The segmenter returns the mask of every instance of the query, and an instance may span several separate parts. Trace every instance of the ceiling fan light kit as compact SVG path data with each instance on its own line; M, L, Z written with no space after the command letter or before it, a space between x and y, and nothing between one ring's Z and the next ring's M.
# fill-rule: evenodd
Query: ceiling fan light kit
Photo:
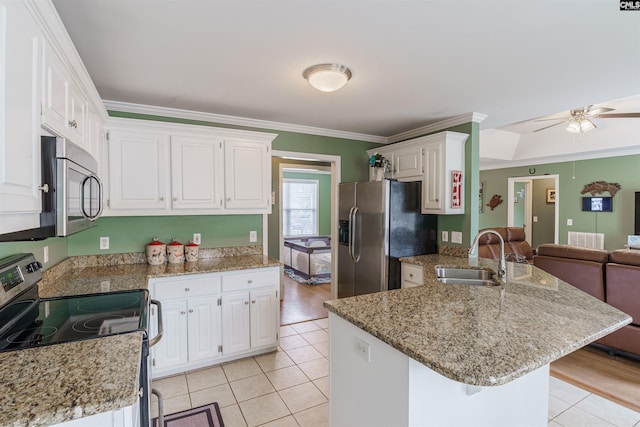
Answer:
M593 120L595 118L640 118L640 113L625 113L603 114L615 110L607 107L598 107L594 108L593 104L579 109L574 109L569 111L569 116L565 118L545 118L533 120L537 122L542 121L560 121L559 123L555 123L532 131L537 132L557 126L563 123L568 123L566 130L572 133L583 133L594 129L597 127Z
M572 133L582 133L587 132L598 127L592 121L584 117L581 117L571 121L567 127L566 130Z
M312 65L303 71L303 77L308 81L311 86L320 91L325 92L333 92L343 87L352 78L352 73L350 69L344 65L331 63Z

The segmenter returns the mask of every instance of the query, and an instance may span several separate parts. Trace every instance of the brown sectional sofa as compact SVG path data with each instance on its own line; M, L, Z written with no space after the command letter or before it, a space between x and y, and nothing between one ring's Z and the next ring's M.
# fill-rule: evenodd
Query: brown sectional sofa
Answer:
M604 345L610 350L617 351L636 357L640 357L640 250L616 250L611 252L603 250L589 249L566 245L544 244L538 247L533 258L534 265L623 311L633 318L632 323L613 333L597 341L597 344Z
M525 230L521 227L496 227L492 229L499 233L503 239L505 244L505 255L508 261L515 261L512 255L523 257L529 262L533 256L533 251L529 244L525 239ZM499 238L493 234L489 233L482 236L478 242L478 256L484 258L499 259L500 255L500 245Z

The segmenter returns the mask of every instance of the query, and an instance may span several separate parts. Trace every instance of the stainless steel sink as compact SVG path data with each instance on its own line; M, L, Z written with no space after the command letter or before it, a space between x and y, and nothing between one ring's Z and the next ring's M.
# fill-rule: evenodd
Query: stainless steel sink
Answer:
M494 280L494 272L486 269L464 268L437 266L435 267L437 280L446 284L459 284L481 286L499 286L498 282Z

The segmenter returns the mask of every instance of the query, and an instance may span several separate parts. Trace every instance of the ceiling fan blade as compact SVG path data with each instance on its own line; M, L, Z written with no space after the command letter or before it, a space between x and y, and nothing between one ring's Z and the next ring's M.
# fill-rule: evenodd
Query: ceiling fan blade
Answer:
M559 118L555 118L537 119L533 120L534 122L549 121L558 121L560 120L565 121L569 119L568 117L557 117Z
M602 114L597 117L599 118L640 118L640 113L614 113L610 114Z
M556 123L539 129L532 131L534 132L538 132L552 127L560 125L564 123L564 121L560 123Z
M613 111L615 109L611 108L603 107L597 107L599 108L590 109L587 113L589 116L596 117L603 113L605 113L609 111Z

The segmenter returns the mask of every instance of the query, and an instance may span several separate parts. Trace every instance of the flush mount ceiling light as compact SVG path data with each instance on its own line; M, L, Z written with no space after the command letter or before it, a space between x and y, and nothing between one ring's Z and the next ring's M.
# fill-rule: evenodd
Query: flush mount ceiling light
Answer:
M311 86L320 91L325 92L333 92L343 87L352 77L352 73L350 69L344 65L327 63L329 64L320 64L311 66L304 70L303 77L308 81Z

